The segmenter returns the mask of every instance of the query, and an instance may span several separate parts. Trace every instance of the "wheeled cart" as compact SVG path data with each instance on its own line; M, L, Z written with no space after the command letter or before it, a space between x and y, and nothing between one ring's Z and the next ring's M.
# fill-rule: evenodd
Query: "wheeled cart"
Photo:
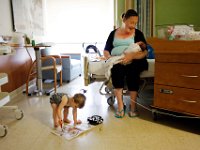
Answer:
M8 92L1 92L1 86L0 88L0 109L6 109L13 110L15 114L15 118L18 120L22 119L24 115L23 116L23 112L22 110L17 107L19 106L4 106L10 101L10 97ZM0 137L2 137L6 136L8 131L8 127L6 125L2 125L0 122ZM6 73L0 73L0 86L8 82L8 77Z

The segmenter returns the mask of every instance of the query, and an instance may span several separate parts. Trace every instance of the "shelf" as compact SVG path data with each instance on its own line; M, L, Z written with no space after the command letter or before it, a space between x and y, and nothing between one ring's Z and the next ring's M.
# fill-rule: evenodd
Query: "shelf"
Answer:
M0 92L0 107L3 106L10 101L10 97L8 92Z
M6 73L0 73L0 86L7 83L8 81L8 77Z

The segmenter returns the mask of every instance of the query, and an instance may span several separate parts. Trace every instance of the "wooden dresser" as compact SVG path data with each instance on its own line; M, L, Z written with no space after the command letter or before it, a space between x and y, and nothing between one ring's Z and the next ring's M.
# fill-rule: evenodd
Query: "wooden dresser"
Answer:
M149 39L148 41L153 47L155 51L155 68L154 91L154 98L153 107L174 112L195 116L200 116L200 41L172 41L157 39Z

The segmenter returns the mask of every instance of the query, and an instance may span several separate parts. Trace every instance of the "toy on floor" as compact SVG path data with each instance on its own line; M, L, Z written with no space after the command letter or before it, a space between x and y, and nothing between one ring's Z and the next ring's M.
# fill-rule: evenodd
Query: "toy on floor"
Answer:
M94 116L88 117L87 122L88 120L89 124L93 125L97 125L103 123L103 118L101 116L97 115L92 115Z

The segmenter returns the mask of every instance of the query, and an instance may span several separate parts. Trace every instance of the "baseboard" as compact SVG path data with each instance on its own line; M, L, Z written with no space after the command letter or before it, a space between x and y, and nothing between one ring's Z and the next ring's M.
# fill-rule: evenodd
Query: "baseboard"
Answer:
M23 85L15 90L9 93L10 97L10 100L14 99L17 95L23 93L26 88L26 84ZM34 79L29 82L29 86L31 86L35 84L36 83L36 79Z

